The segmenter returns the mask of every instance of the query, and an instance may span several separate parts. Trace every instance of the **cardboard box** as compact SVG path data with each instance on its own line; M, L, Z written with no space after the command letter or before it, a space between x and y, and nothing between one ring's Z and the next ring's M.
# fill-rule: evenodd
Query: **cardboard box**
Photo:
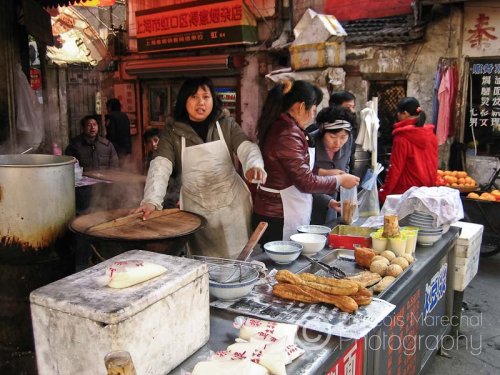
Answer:
M39 375L52 374L105 374L104 357L109 351L124 350L130 352L137 374L164 375L181 363L209 340L209 307L208 270L206 264L194 260L138 250L133 250L119 255L93 267L47 285L32 292L30 298L38 371ZM151 280L123 289L114 289L107 286L106 269L113 261L141 260L163 265L167 272Z
M366 227L360 227L345 225L338 225L332 229L328 237L329 246L334 249L337 248L354 249L354 246L357 245L365 247L371 247L371 240L370 233L376 230L375 229Z
M345 51L345 42L325 42L289 46L289 50L291 57L291 65L294 70L329 67L330 66L339 66L344 65L346 60Z
M461 222L457 222L452 225L461 228L461 232L459 237L457 240L455 248L455 271L454 290L459 291L464 291L465 289L475 276L477 274L480 255L480 250L482 242L482 236L484 228L483 225L473 223Z

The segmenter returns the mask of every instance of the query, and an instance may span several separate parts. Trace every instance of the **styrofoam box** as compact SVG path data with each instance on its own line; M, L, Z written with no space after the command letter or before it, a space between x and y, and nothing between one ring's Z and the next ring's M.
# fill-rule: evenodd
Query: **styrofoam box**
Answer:
M38 371L39 375L52 374L106 374L104 357L109 351L120 350L129 351L138 374L166 374L207 342L209 338L209 309L208 270L206 264L194 260L138 250L132 250L112 258L93 267L47 285L32 292L30 296ZM114 289L107 286L106 269L113 261L141 260L163 265L167 272L151 280L123 289Z
M461 227L461 233L456 243L455 250L455 271L454 290L459 291L463 291L468 285L477 273L479 264L480 250L482 241L483 225L463 222L458 222L453 224L453 226Z
M459 221L451 225L462 229L459 237L456 242L455 253L456 257L461 258L465 258L469 257L470 252L475 250L481 246L484 227L483 225L479 224L464 222Z
M323 42L321 43L316 43L300 45L293 45L288 48L291 56L291 65L293 69L297 70L315 68L320 68L330 66L340 66L344 64L346 59L345 54L345 42Z

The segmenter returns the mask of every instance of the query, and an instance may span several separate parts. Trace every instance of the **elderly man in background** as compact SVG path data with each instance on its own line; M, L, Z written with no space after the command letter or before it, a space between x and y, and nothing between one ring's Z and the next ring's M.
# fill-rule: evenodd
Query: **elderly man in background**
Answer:
M86 170L104 169L111 168L119 168L119 161L116 151L112 143L107 139L99 135L99 126L95 117L90 115L85 117L80 121L81 129L81 134L72 139L65 151L65 155L73 156L78 159L80 166Z

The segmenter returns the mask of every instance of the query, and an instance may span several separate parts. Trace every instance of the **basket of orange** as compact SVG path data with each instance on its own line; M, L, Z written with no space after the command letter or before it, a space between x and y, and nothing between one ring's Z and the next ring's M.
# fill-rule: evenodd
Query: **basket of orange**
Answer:
M470 192L467 196L467 198L472 199L489 201L496 202L500 202L500 190L493 190L490 192L484 192L479 194L474 192Z
M472 192L478 190L478 186L477 182L464 171L459 171L437 170L436 183L437 186L446 186L457 189L462 193L467 193Z

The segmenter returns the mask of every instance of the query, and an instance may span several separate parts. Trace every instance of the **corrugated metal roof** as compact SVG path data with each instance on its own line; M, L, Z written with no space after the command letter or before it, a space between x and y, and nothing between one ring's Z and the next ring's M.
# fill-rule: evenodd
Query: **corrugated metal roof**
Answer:
M416 23L412 14L407 16L397 16L382 18L357 20L351 21L345 21L341 23L347 33L346 43L359 45L364 44L405 44L414 42L423 39L425 32L426 23L421 21Z

